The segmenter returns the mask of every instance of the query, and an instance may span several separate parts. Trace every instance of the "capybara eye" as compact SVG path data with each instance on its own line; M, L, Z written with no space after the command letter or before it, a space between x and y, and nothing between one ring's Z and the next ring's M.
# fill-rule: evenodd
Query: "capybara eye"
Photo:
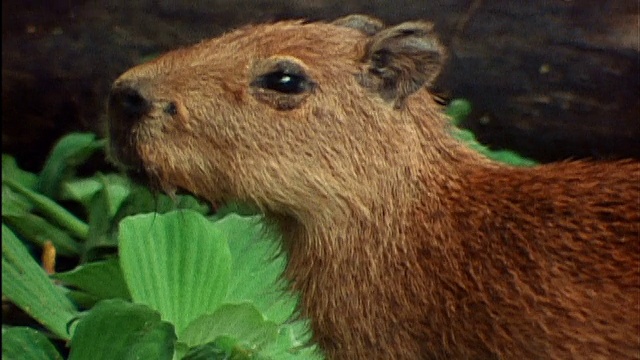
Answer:
M275 71L264 75L256 79L256 85L263 88L272 90L286 94L300 94L310 89L310 83L306 77L307 76L296 74L292 74L285 71Z
M302 104L305 99L311 94L317 85L309 75L303 63L298 59L288 56L275 56L267 59L257 61L253 64L251 72L252 80L250 83L250 92L257 100L266 104L278 110L290 110L295 108Z

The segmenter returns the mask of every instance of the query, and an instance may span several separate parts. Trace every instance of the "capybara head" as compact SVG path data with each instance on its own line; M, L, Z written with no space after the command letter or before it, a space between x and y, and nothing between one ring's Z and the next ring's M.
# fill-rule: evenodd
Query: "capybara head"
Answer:
M382 178L405 178L413 161L423 162L429 158L415 159L421 147L433 147L433 157L446 150L432 128L441 128L444 122L436 105L424 89L438 74L445 55L428 22L407 22L387 29L377 20L356 14L330 23L306 23L294 21L246 27L191 47L174 51L127 71L114 83L109 100L111 154L125 169L149 179L167 191L185 189L215 203L236 200L251 203L271 212L303 217L316 210L346 211L350 208L366 209L366 197L375 197L375 186L365 186ZM408 100L423 104L417 108L407 106ZM439 122L437 127L415 120Z

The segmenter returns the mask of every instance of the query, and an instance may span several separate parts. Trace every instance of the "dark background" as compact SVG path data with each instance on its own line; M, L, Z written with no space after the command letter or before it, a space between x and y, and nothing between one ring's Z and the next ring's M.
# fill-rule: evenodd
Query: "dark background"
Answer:
M510 148L541 161L575 158L603 158L640 157L640 54L639 4L637 0L587 0L509 1L456 0L422 1L321 0L299 1L255 0L211 0L189 1L150 0L73 1L49 0L2 0L2 150L17 156L20 165L34 171L39 169L54 141L63 134L75 130L91 130L101 133L104 125L105 102L110 83L123 71L149 57L182 45L191 44L244 24L293 18L329 20L351 13L363 13L379 17L389 24L418 19L432 20L452 55L435 87L436 91L450 98L466 98L472 102L475 111L465 125L475 131L482 142L494 148Z

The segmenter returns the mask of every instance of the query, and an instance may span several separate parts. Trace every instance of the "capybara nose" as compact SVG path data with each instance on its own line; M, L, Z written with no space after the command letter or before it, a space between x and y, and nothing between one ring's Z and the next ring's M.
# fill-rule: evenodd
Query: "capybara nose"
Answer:
M108 105L110 118L133 122L140 120L141 117L150 111L151 105L149 101L135 88L131 86L117 85L112 88L109 96Z

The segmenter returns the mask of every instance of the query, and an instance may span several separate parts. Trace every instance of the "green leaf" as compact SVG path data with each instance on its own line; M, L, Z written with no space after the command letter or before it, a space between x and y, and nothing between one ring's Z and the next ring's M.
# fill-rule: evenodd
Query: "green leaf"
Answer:
M206 215L209 211L209 207L199 201L192 196L186 195L179 195L172 198L166 195L151 191L150 189L137 184L131 184L131 190L129 196L123 201L114 218L117 221L131 215L153 212L161 214L177 210L193 210Z
M287 260L278 252L278 245L279 235L269 229L265 229L260 216L244 217L233 213L214 223L216 227L228 239L233 261L232 266L232 277L225 303L240 303L249 301L268 319L277 323L281 323L291 318L296 309L297 297L286 290L288 285L281 279Z
M190 350L188 346L182 342L177 340L175 348L174 359L183 359L183 358L189 351Z
M448 105L445 111L445 113L451 117L455 126L460 126L463 121L471 114L472 110L471 104L468 100L464 99L453 99Z
M51 342L41 333L29 327L2 327L2 360L62 360L62 357Z
M9 228L2 224L2 294L8 298L23 310L58 336L64 339L69 339L67 324L78 314L74 306L61 290L53 284L46 274L29 253L22 243Z
M487 155L493 159L497 161L509 164L515 166L532 166L537 164L537 162L528 158L524 157L518 153L508 150L491 150L491 153Z
M469 130L461 128L453 128L453 135L458 139L465 143L467 146L493 160L515 166L531 166L537 164L533 160L526 158L512 151L506 150L493 150L478 142L474 133ZM460 127L463 122L468 118L472 111L471 103L465 99L453 99L445 109L445 113L451 117L453 123L456 127Z
M64 182L61 191L59 198L63 200L71 200L79 202L86 206L87 206L93 196L103 188L103 182L96 176L88 178L74 178Z
M72 200L77 201L84 205L86 209L89 209L92 200L96 193L103 191L108 194L109 202L109 214L112 218L124 200L129 196L132 187L128 179L118 174L97 174L91 178L72 179L63 183L61 198L67 200Z
M215 220L221 219L229 215L234 214L243 216L247 217L258 216L261 214L260 209L253 205L247 203L239 202L230 202L216 210L215 215L210 219Z
M278 335L277 339L266 344L260 351L260 355L275 359L323 359L314 346L308 345L312 335L308 321L304 320L290 321L295 318L298 296L287 290L288 286L282 279L282 275L285 265L285 258L278 249L280 236L272 229L265 229L261 216L246 217L235 214L230 214L220 220L215 222L216 226L228 239L233 261L231 281L225 303L234 303L249 302L257 308L265 318L279 324Z
M75 174L76 168L87 160L95 151L103 148L105 140L95 140L95 134L91 133L71 133L60 139L53 148L40 174L39 179L38 188L41 193L52 198L56 198L60 192L63 181L70 178Z
M276 341L268 343L259 353L266 358L282 360L320 360L325 358L319 349L316 345L310 345L311 335L308 322L304 321L297 321L290 324L286 324L280 327Z
M101 190L94 194L89 204L89 232L85 250L88 252L98 247L113 247L117 246L117 238L112 236L110 231L114 222L111 214L112 200L108 191L108 188L105 184ZM82 260L88 260L86 257Z
M521 156L514 152L506 150L492 150L477 141L475 135L469 130L455 128L453 133L455 137L464 142L467 146L493 160L515 166L532 166L536 164L536 162L530 159Z
M20 216L24 214L29 213L33 207L31 203L23 196L14 191L8 186L3 183L2 188L2 216Z
M273 322L265 320L261 313L252 305L248 303L234 305L228 304L220 306L214 313L200 316L189 324L180 337L180 341L184 342L191 347L211 342L222 336L225 336L237 339L246 347L252 350L256 350L267 342L275 340L278 329L277 325Z
M82 251L82 246L67 233L47 221L41 217L37 215L29 213L25 213L21 215L9 215L4 217L5 222L12 226L23 238L32 242L42 247L46 241L52 242L58 254L66 256L76 256Z
M2 178L8 178L13 180L17 182L30 189L34 189L37 184L38 179L37 175L19 168L16 161L11 155L2 154Z
M198 212L202 214L207 214L211 212L209 206L196 198L190 195L177 195L175 200L169 197L165 197L171 200L173 207L170 209L184 209L182 210L190 209Z
M201 345L190 348L181 360L230 360L231 353L217 344L213 342Z
M69 231L73 235L82 239L86 239L89 229L88 225L80 220L74 215L51 199L43 195L31 190L17 182L13 180L3 178L3 186L5 185L9 186L12 190L23 196L27 199L48 218L52 220Z
M142 304L132 304L119 299L101 301L78 322L71 342L69 360L97 360L172 359L176 340L173 326L169 323L161 321L160 315L155 311Z
M89 309L93 307L96 303L102 300L96 296L85 292L80 290L68 290L66 293L67 297L73 301L79 309Z
M268 358L262 356L258 353L241 345L237 340L231 337L222 336L211 342L190 348L182 360L268 360Z
M51 277L62 282L65 286L79 289L90 295L94 296L98 299L122 298L128 300L130 296L118 259L111 259L104 261L94 262L79 266L71 271L51 275Z
M146 304L152 308L158 310L164 319L173 323L179 336L190 322L201 315L214 312L226 295L229 281L231 260L227 242L211 222L200 214L192 210L170 212L166 214L152 214L138 215L126 218L120 224L119 242L122 270L134 302Z

